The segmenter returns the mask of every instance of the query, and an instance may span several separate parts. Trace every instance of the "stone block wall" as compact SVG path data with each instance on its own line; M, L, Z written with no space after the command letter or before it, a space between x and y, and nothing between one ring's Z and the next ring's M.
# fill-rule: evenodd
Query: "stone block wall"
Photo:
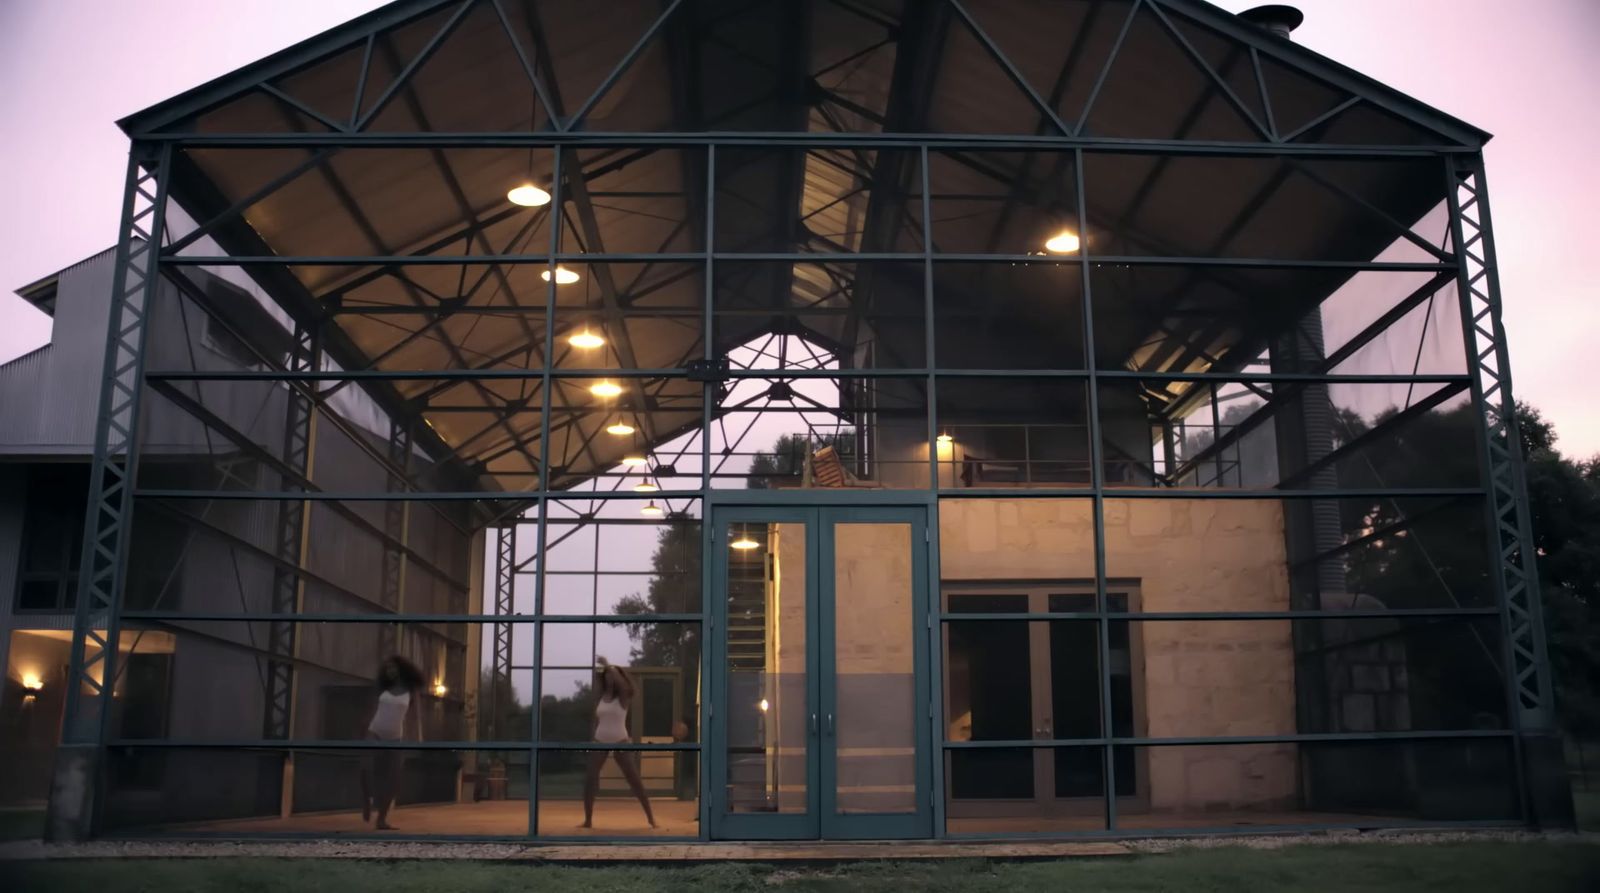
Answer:
M1113 592L1121 587L1135 595L1135 611L1285 611L1289 606L1289 582L1281 506L1273 500L1131 499L1106 502L1107 571ZM1141 621L1133 623L1134 735L1150 737L1203 736L1293 733L1296 726L1293 646L1288 621ZM1051 580L1092 582L1094 575L1092 508L1087 499L948 499L940 504L941 577L946 580ZM1254 745L1247 747L1155 747L1144 749L1139 795L1156 811L1271 809L1290 807L1296 799L1298 770L1294 745Z

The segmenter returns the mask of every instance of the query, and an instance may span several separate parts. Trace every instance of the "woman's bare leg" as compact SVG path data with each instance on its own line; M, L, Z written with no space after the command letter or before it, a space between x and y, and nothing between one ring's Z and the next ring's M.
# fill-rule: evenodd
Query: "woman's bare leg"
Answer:
M579 828L591 828L594 805L597 794L600 774L607 756L608 752L590 752L588 756L586 774L583 791L584 815L584 820Z
M386 821L397 794L403 757L399 751L385 751L379 758L376 773L377 819L375 827L380 830L396 830Z
M372 813L373 799L372 785L373 781L373 755L370 751L362 754L360 761L359 772L363 823L370 822Z
M618 751L612 753L632 792L639 801L652 828L658 827L656 823L648 797L643 787L639 769L638 756L637 752L628 752Z

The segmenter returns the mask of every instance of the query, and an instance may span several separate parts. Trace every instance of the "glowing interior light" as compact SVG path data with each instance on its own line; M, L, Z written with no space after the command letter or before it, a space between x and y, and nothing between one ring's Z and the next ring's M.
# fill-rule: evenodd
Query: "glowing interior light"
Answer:
M36 674L32 673L28 673L23 675L23 687L26 692L37 692L41 690L43 686L42 679Z
M607 433L617 436L625 436L632 435L636 429L631 425L621 419L610 425L605 429Z
M527 207L534 207L546 205L551 201L551 195L545 190L530 183L526 183L508 190L507 199L517 205Z
M1080 239L1078 235L1070 231L1065 230L1056 234L1046 241L1045 247L1049 252L1060 254L1076 252L1080 246Z
M659 487L651 481L646 480L634 485L633 490L636 492L646 493L659 491Z
M448 688L441 682L437 682L433 687L433 694L437 697L444 697L448 692Z
M742 534L730 543L730 548L737 550L744 551L752 550L758 548L759 544L747 535Z
M640 509L641 515L652 516L658 516L662 515L663 511L653 500Z
M630 455L624 457L621 461L622 465L628 467L637 467L644 466L647 462L646 457L639 455Z
M622 387L618 384L605 379L590 386L591 393L598 397L605 398L610 398L618 396L622 393Z
M936 438L937 442L942 445L948 445L953 443L953 437L947 433L941 433Z
M569 344L576 348L583 349L593 349L601 347L606 343L603 337L590 331L586 328L568 337Z
M558 285L570 284L576 282L580 279L580 275L575 271L566 268L562 266L557 266L554 271L555 280ZM551 270L545 270L541 272L541 277L543 281L549 282L551 278Z
M769 711L770 707L769 701L764 698L758 702L758 706L761 712L765 713Z

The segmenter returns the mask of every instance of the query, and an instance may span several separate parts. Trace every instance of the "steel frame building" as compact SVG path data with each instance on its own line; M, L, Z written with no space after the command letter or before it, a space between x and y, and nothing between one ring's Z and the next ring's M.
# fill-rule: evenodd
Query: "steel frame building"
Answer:
M1283 747L1504 760L1509 809L1269 822L1265 826L1564 823L1565 806L1481 148L1488 136L1284 39L1195 0L627 2L603 15L563 1L404 0L120 122L131 139L72 644L69 689L51 802L50 834L66 839L152 824L107 818L116 778L138 754L269 753L292 788L295 754L495 753L526 775L527 821L508 836L570 835L541 823L541 789L559 783L538 767L592 743L547 733L541 686L562 678L546 651L623 615L595 596L586 611L553 604L563 570L552 564L563 540L591 536L598 594L608 539L659 500L700 544L698 597L633 605L629 630L677 625L694 732L604 749L670 756L692 785L695 828L684 836L816 836L813 824L723 824L729 526L910 518L921 611L917 623L915 818L822 825L853 836L959 837L1066 833L1048 824L963 829L951 815L953 765L963 752L1093 753L1102 792L1089 823L1073 834L1167 833L1239 827L1201 815L1168 825L1127 823L1118 761L1164 749ZM1485 651L1501 684L1499 718L1474 727L1408 717L1390 729L1346 730L1301 715L1294 725L1241 734L1144 733L1114 714L1117 637L1152 623L1280 625L1300 641L1331 622L1462 625L1489 631ZM1016 623L1010 610L958 611L929 582L951 579L940 515L982 500L1069 502L1089 519L1087 600L1030 612L1028 622L1083 624L1100 655L1097 724L1086 734L961 739L949 731L951 624ZM529 727L389 744L297 733L296 700L308 627L371 630L378 654L425 627L482 656L471 686L533 685ZM1272 503L1288 538L1306 541L1286 603L1258 610L1225 604L1143 611L1131 602L1107 518L1163 499L1190 506ZM259 729L131 738L119 731L111 695L128 630L258 629L265 708ZM250 552L272 568L270 599L176 607L127 599L140 506L249 504L276 520ZM1334 605L1300 593L1328 562L1400 533L1440 504L1466 507L1481 540L1483 599ZM175 296L227 325L228 305L194 288L195 269L247 277L277 310L288 337L236 331L260 361L252 369L152 366L146 323L169 282ZM872 488L808 486L814 472L811 436L801 486L748 487L762 412L792 412L796 399L839 420L852 477L887 481L893 428L917 430L916 479ZM1291 347L1272 341L1279 320L1261 304L1178 308L1160 320L1173 344L1135 356L1113 327L1131 293L1116 276L1179 275L1177 295L1263 276L1260 293L1309 295L1316 333ZM1022 327L1076 333L1075 347L1029 346L1026 332L965 352L1008 309L950 311L951 277L1015 269L1071 278L1073 320L1040 319ZM1395 482L1334 472L1401 426L1449 405L1470 407L1473 478ZM382 545L369 610L313 608L318 506L356 516ZM1073 392L1039 423L1019 408L1002 424L1055 426L1077 446L1046 459L993 452L949 461L987 397ZM1460 354L1352 373L1345 364L1419 308L1459 326ZM216 474L180 480L150 473L140 420L174 406L217 435L219 448L186 461ZM361 391L388 436L364 437L376 478L329 480L316 472L322 440L351 427L333 395ZM1356 277L1416 284L1344 341L1323 344L1321 300ZM406 607L439 557L407 542L418 515L446 513L463 537L477 536L470 580L440 573L426 611ZM1328 436L1316 404L1337 388L1401 388L1407 405L1364 433ZM1131 459L1111 420L1135 392L1142 406L1206 412L1208 442L1173 429L1142 441L1159 460ZM1261 423L1224 419L1221 404L1243 392L1275 430L1279 456L1296 426L1321 443L1266 477L1240 445ZM1295 216L1281 203L1285 182L1323 182L1345 205L1290 248ZM655 489L622 489L637 473L600 432L615 415L640 433ZM283 422L262 435L222 408L236 391L280 394ZM1398 520L1327 540L1326 519L1354 503L1406 504ZM476 174L528 176L549 198L535 209L478 188ZM1012 238L1019 226L1063 221L1079 238L1067 251ZM611 344L591 363L557 343L594 324ZM724 285L775 268L773 307ZM1185 198L1170 181L1240 177L1235 189ZM617 382L615 404L581 406L583 389ZM585 304L567 304L566 266L582 273ZM383 189L400 184L431 209L415 212ZM807 301L799 268L832 284Z

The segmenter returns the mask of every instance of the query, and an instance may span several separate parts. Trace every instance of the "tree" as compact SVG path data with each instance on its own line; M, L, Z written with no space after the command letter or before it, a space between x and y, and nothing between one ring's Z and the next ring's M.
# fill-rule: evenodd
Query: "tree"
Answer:
M1549 654L1560 719L1567 730L1583 738L1600 733L1600 455L1576 462L1563 457L1555 447L1556 436L1552 427L1535 408L1518 404L1518 420L1526 462L1529 501L1545 617Z

